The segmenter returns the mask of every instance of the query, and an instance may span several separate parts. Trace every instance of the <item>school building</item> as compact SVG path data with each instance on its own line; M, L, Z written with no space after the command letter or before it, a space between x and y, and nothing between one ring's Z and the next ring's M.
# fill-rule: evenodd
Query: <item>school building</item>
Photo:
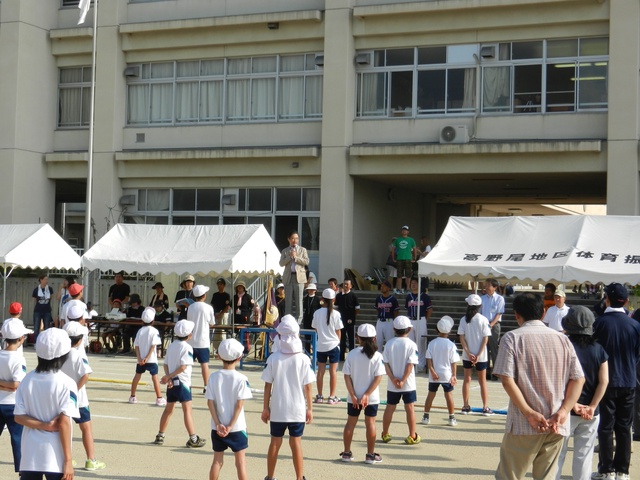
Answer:
M608 214L640 214L639 147L640 2L632 0L166 0L101 0L98 7L92 231L96 240L117 222L181 225L263 223L279 246L285 246L288 231L297 228L321 283L350 266L364 273L384 264L390 239L407 223L415 239L427 234L433 245L450 215L505 215L589 212L592 205L606 205ZM83 25L78 25L78 0L1 0L0 11L0 223L51 223L71 243L83 244L89 141L92 67L93 7Z

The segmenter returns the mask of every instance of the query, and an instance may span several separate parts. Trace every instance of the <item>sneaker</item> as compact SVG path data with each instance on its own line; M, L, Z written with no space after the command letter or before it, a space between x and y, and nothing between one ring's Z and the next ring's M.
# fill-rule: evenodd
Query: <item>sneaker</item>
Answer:
M614 472L606 473L601 473L596 472L592 473L591 478L593 480L616 480L616 475Z
M204 390L202 392L204 396L206 393L206 387L202 389Z
M72 465L74 468L77 467L77 462L74 460L72 460Z
M271 477L265 476L264 480L278 480L274 477Z
M131 404L135 404L137 403L137 399L136 396L130 396L129 401L127 401Z
M163 434L157 434L153 443L157 445L162 445L164 444L164 440L165 438Z
M339 397L335 396L330 396L327 403L331 405L333 405L341 402L341 400Z
M630 478L629 474L621 473L616 473L616 480L630 480Z
M416 434L415 438L410 436L409 436L405 439L405 443L409 445L415 445L420 443L421 442L421 438L416 432Z
M96 459L97 460L92 460L88 459L85 463L85 470L93 471L97 470L101 470L105 468L106 468L106 464L103 462Z
M313 403L320 404L322 404L324 401L324 399L322 395L316 395L316 396L313 401Z
M456 421L455 417L450 417L448 420L448 425L451 426L456 426L457 424L457 419Z
M385 434L382 434L381 438L384 443L389 443L392 439L392 438L391 434L387 434L389 433Z
M382 457L377 453L367 453L365 458L365 462L366 464L370 464L381 463L382 461Z
M348 451L350 452L343 452L339 455L341 455L341 460L344 462L350 462L354 459L353 458L352 452Z
M471 413L471 407L468 405L462 407L461 412L462 415L467 415Z
M206 440L198 436L197 435L196 441L192 441L190 437L186 444L187 448L198 448L202 447L206 444Z
M423 417L421 421L421 424L425 425L429 425L430 421L429 415L427 414L423 414Z
M155 403L156 405L157 406L162 407L166 406L167 402L165 398L161 397L157 398Z
M482 416L490 416L494 415L494 413L491 408L487 407L482 409Z

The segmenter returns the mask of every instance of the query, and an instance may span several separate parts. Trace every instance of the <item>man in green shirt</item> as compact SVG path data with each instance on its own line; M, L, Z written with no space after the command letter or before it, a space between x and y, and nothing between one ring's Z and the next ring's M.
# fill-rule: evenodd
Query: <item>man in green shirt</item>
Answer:
M405 278L407 292L410 291L410 282L412 275L412 264L415 258L417 252L416 243L414 239L408 236L410 228L406 225L401 228L401 236L396 238L393 244L392 257L396 263L398 271L395 294L401 294L405 292L402 289L402 279Z

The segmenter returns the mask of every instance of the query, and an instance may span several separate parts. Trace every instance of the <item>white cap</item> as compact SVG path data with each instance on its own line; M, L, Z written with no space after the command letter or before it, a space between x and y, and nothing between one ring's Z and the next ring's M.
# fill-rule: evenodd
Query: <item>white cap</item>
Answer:
M469 306L479 306L482 304L482 300L480 296L476 294L472 294L465 298L465 300Z
M63 330L67 333L69 337L73 337L77 336L84 335L85 331L85 327L82 326L79 322L75 321L71 321L64 324Z
M18 339L25 335L33 333L33 330L27 329L25 326L23 321L19 319L12 319L5 322L2 326L2 334L3 338L8 339Z
M240 358L244 353L244 347L237 339L229 338L222 341L219 346L217 350L218 354L222 360L231 362L236 360Z
M71 342L67 333L61 329L57 328L49 328L38 335L35 347L37 356L46 360L52 360L66 355L71 349Z
M141 316L141 318L144 323L151 323L154 321L156 313L155 308L151 307L146 307L143 312Z
M208 287L204 285L195 285L192 290L194 297L198 298L204 295L209 291L209 287Z
M312 283L309 283L307 287L306 286L306 290L317 290L317 288L316 284Z
M357 331L357 335L362 338L367 338L376 337L376 331L374 326L370 324L363 324L359 326Z
M276 290L280 288L284 288L284 284L283 283L279 283L276 288Z
M409 328L412 326L411 321L408 317L400 315L396 317L393 321L393 328L399 330L401 330Z
M444 333L450 333L453 327L454 323L453 319L449 316L443 316L437 323L437 328L439 332Z
M335 299L336 295L335 291L333 289L329 288L323 290L322 297L325 299L331 300Z
M298 324L296 320L293 316L289 314L282 317L280 324L276 328L277 333L281 335L293 335L298 334L300 329Z
M84 303L80 302L76 302L69 305L67 309L66 315L67 319L76 320L85 317L86 307Z
M175 336L184 338L185 337L192 333L195 325L193 322L186 320L180 320L175 324L174 328L174 332Z

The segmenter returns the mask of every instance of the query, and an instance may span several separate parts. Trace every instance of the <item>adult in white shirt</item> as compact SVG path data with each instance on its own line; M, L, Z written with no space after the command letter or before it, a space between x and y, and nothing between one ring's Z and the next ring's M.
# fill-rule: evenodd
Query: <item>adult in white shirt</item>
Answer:
M192 338L188 340L188 344L193 348L193 355L194 361L200 362L202 376L204 384L204 392L206 388L209 377L209 368L208 364L210 357L210 326L215 325L215 314L212 306L205 301L209 287L202 285L195 285L192 290L195 299L194 303L190 305L187 311L187 320L194 323Z
M551 328L557 331L563 332L562 319L566 316L569 311L569 307L565 304L566 296L565 291L558 289L554 294L554 299L555 305L548 308L542 320L546 324Z

